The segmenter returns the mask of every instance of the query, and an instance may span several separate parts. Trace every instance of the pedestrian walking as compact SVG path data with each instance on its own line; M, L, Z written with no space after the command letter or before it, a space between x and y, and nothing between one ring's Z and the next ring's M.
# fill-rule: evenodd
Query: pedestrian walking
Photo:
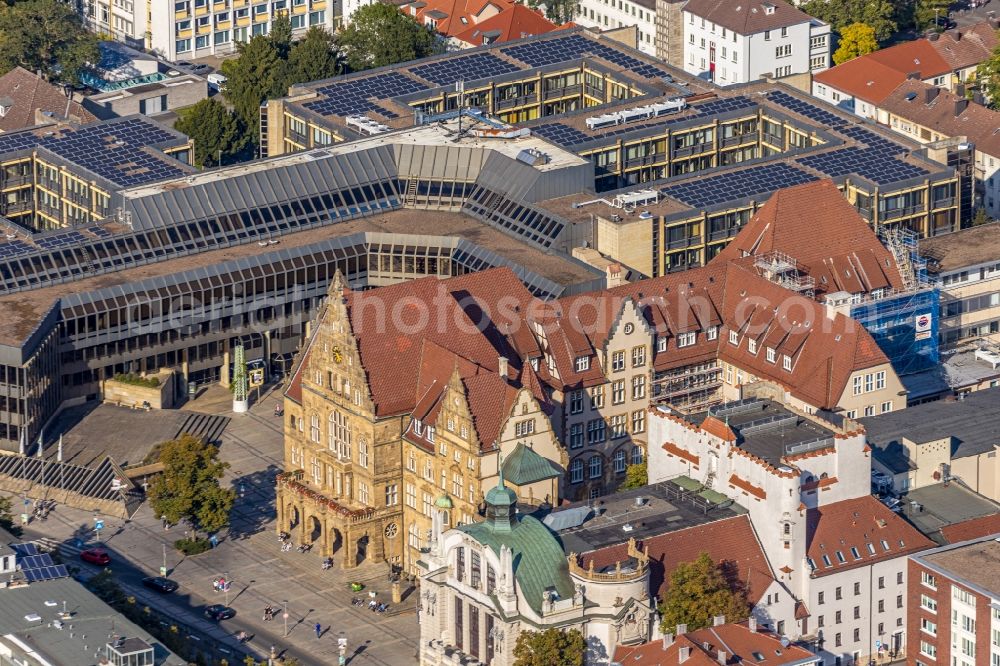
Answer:
M315 631L317 639L321 638L322 631L322 627L320 623L316 623L315 627Z

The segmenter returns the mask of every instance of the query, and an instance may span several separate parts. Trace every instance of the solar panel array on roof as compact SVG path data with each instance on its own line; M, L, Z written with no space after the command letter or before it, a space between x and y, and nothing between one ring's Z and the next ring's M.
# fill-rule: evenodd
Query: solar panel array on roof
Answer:
M883 149L848 147L837 151L800 158L798 162L833 177L855 174L877 184L887 184L922 176L929 172L924 169L899 160L891 153Z
M657 78L668 76L666 71L616 49L576 34L566 36L529 42L502 49L502 52L533 67L541 67L557 63L577 60L588 55L600 57L645 78Z
M70 231L46 236L35 239L35 244L39 247L45 249L56 249L71 246L87 240L83 234L74 230Z
M11 548L19 555L30 556L39 554L35 543L29 543L17 543L11 544Z
M138 118L118 122L87 125L73 131L63 132L61 136L44 138L39 144L64 158L93 172L120 186L127 187L183 175L185 170L161 157L145 151L144 147L163 143L176 139L173 134L151 122Z
M907 151L905 147L870 130L860 126L848 126L839 129L838 131L843 134L865 144L869 147L891 152L896 155Z
M27 132L5 133L0 133L0 154L4 154L27 148L32 147L40 143L41 139L33 133L26 131Z
M108 231L102 227L96 226L86 228L87 232L88 231L93 235L99 238L109 238L112 234Z
M758 105L748 97L739 96L730 98L719 99L689 107L684 115L664 115L652 120L641 122L624 123L597 130L589 134L560 122L539 125L532 128L532 132L565 147L575 146L599 137L610 137L654 127L660 128L702 117L714 116L737 110L754 108Z
M489 53L478 53L473 55L445 59L410 68L412 73L440 86L450 85L460 80L477 80L501 75L512 72L519 71L518 67Z
M399 117L395 113L370 100L382 100L424 90L426 86L397 72L390 72L362 78L342 81L318 88L316 92L320 95L320 99L302 104L306 108L324 116L336 115L343 116L366 113L370 111L376 111L388 118Z
M716 203L721 203L768 194L780 189L816 180L815 176L784 163L778 163L715 176L664 188L660 191L666 195L694 208L703 208Z
M0 243L0 259L7 258L29 253L35 250L31 245L19 240Z
M25 578L29 583L66 577L69 575L66 565L56 564L48 553L19 555L16 560L20 566ZM17 544L21 545L31 545L34 552L34 544Z
M779 105L830 128L835 128L845 125L847 121L832 113L818 106L805 101L781 91L774 91L767 95L767 99Z

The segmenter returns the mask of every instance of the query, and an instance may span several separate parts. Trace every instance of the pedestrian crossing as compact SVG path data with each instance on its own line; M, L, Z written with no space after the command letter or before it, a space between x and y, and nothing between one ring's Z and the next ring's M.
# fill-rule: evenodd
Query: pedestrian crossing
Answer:
M25 542L34 544L40 551L57 552L65 558L73 558L78 556L88 546L84 543L78 547L75 541L64 542L50 537L43 537Z

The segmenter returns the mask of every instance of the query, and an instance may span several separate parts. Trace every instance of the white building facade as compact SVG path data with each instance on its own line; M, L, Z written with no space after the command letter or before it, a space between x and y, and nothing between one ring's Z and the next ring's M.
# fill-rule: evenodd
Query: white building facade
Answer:
M115 39L135 48L146 49L169 61L188 60L207 56L224 55L235 52L237 43L249 41L254 35L267 35L276 16L288 14L295 37L300 37L310 26L319 25L332 31L340 25L346 8L342 0L268 0L261 2L246 0L177 0L147 3L130 0L84 0L81 10L87 27L96 32L111 34Z
M692 0L683 8L684 44L683 68L687 72L723 85L737 84L755 80L767 75L779 78L822 71L830 66L830 26L780 1L743 4L718 0Z
M637 29L637 46L640 51L652 56L656 56L656 0L580 0L574 22L588 28L596 28L603 31L633 26Z
M753 608L758 619L789 638L811 643L829 666L864 662L876 652L874 640L902 652L906 644L906 556L933 544L870 495L871 458L862 426L846 418L836 424L784 404L776 411L767 399L751 397L717 406L702 421L663 407L650 409L648 467L650 484L685 475L729 497L746 509L774 575L795 601ZM771 405L754 417L754 400ZM786 448L775 454L776 442L787 442Z

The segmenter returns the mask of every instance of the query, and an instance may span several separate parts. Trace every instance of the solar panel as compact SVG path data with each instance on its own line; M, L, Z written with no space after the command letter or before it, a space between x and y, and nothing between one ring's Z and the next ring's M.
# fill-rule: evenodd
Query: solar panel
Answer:
M855 174L877 184L888 184L924 176L927 170L902 161L889 151L883 148L866 148L848 147L836 151L800 158L797 162L833 177Z
M576 34L565 36L528 42L501 49L504 54L521 61L532 67L541 67L557 63L578 60L586 56L597 56L646 78L659 78L669 75L666 71L616 49Z
M667 187L660 190L663 194L699 210L714 204L770 194L776 190L816 180L815 176L784 163L778 163L705 178L694 181Z
M38 555L39 553L37 549L36 544L32 543L16 543L10 545L17 555L32 556Z
M781 91L774 91L767 95L767 99L781 106L830 128L836 128L846 124L844 119L822 108Z
M69 575L66 565L60 564L30 569L22 569L22 572L29 583L68 577Z
M489 53L478 53L469 56L450 58L427 63L410 69L412 73L437 85L444 86L450 85L460 80L479 80L512 72L519 71L518 67Z
M386 117L395 117L399 115L370 100L382 100L424 90L426 86L397 72L390 72L364 78L347 80L320 87L316 91L321 98L302 104L305 108L325 116L337 115L342 116L362 114L372 111L376 111Z

